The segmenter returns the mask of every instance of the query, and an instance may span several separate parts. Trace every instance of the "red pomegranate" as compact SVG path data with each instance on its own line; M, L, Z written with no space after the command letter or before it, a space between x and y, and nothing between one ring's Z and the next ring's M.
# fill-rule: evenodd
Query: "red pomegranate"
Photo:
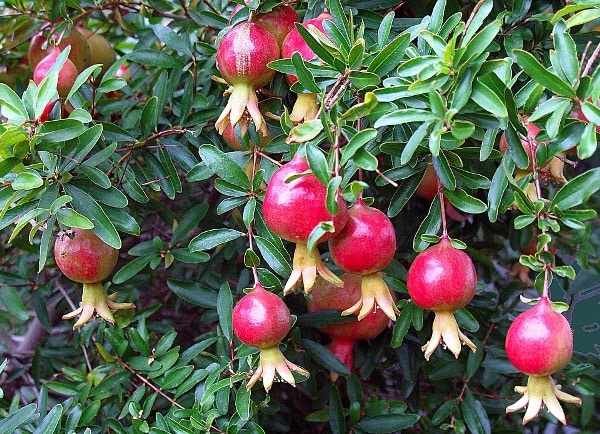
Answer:
M330 222L335 230L322 236L319 242L325 241L337 234L345 226L348 216L346 202L339 195L337 200L338 206L338 211L334 216L326 209L326 188L312 173L308 173L309 165L305 158L296 153L293 159L276 170L268 184L263 203L263 212L266 224L275 234L284 239L296 244L293 262L293 271L284 289L284 294L289 293L300 284L301 278L304 286L304 290L307 294L314 284L317 274L330 282L338 285L342 284L341 280L324 265L316 248L309 252L307 245L310 233L322 222Z
M295 23L299 21L299 18L296 12L292 6L285 4L277 6L267 12L258 13L253 16L252 21L260 25L272 34L277 41L280 47L288 33L295 28ZM231 17L244 7L242 4L237 4L232 11Z
M467 305L473 297L477 286L477 276L475 268L469 256L464 252L455 248L448 237L443 237L439 244L430 247L417 255L409 268L407 278L407 289L414 303L424 309L433 311L435 315L431 339L422 348L427 361L442 341L457 359L461 351L461 344L465 342L475 353L476 347L460 330L453 314L454 311Z
M233 329L236 336L245 344L260 349L260 362L258 368L247 383L246 388L250 389L261 377L265 390L268 392L272 386L276 372L286 382L295 386L295 380L291 371L297 372L302 375L308 376L308 372L287 360L278 347L279 343L283 340L288 333L292 325L290 313L283 300L276 295L265 290L262 285L256 284L253 290L240 299L233 309L232 316Z
M317 95L312 93L302 93L298 95L291 113L290 118L293 122L298 123L316 118L319 108L317 102ZM317 57L313 50L309 46L295 27L287 35L282 44L282 58L291 58L294 52L298 52L303 60L309 61ZM333 19L329 13L325 12L313 19L308 20L302 24L305 28L310 29L314 28L326 35L323 25L323 21ZM286 76L289 83L293 84L298 80L296 75L288 74Z
M360 321L356 320L328 325L320 329L331 338L331 342L326 347L351 370L353 369L353 351L356 341L374 338L381 334L387 327L389 323L389 319L381 309L373 309ZM307 308L309 312L332 310L344 311L361 299L361 284L362 280L360 275L346 273L341 276L343 283L342 288L320 279L316 283L311 292L312 298L307 300ZM337 380L338 375L332 372L331 376L333 381Z
M68 58L67 58L59 72L58 77L57 87L59 95L63 98L67 96L74 84L79 73L74 63ZM35 83L39 85L43 79L47 77L51 68L55 65L58 57L61 53L60 48L53 46L55 47L50 48L48 53L36 66L33 73L33 79Z
M430 202L432 202L438 193L438 182L439 178L432 164L428 164L421 181L415 192L416 195ZM444 198L444 207L446 216L456 221L464 221L468 219L468 216L462 215L449 201L445 196Z
M256 90L268 84L273 78L275 71L269 68L266 64L279 58L280 51L276 39L266 30L258 24L250 22L244 22L232 28L222 39L217 49L217 65L223 79L231 86L226 93L230 94L228 103L216 122L216 127L221 135L229 123L236 126L246 111L255 124L257 130L267 136L267 127L258 105Z
M525 424L537 416L542 405L546 405L547 409L564 424L567 424L564 412L558 400L574 403L581 404L581 400L560 390L560 386L556 386L550 376L564 368L570 361L573 349L573 335L569 324L565 317L552 309L551 303L547 296L542 296L537 304L531 309L520 314L510 326L506 336L505 347L509 361L519 370L529 376L527 386L516 386L515 391L524 395L521 399L506 409L507 414L528 406L522 423Z
M108 322L115 323L111 310L117 310L134 308L133 303L115 303L117 294L107 295L101 282L109 276L117 262L119 251L105 243L95 234L90 230L76 228L68 232L64 231L60 232L54 246L54 253L56 264L64 275L70 279L83 285L82 301L79 308L72 312L63 316L63 319L69 319L79 316L78 320L74 325L74 329L78 328L89 321L95 312Z
M394 228L388 217L378 209L366 205L360 199L348 212L348 220L342 231L329 241L329 248L333 262L345 271L362 275L361 284L362 296L354 305L344 310L343 315L347 315L358 312L358 319L362 321L376 306L382 309L390 319L395 320L398 311L393 300L391 293L380 272L392 261L396 250L396 237Z

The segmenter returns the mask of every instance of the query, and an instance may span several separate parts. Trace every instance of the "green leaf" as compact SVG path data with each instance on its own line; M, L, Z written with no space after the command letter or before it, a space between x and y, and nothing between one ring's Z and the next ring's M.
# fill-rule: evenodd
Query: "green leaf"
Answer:
M344 363L337 358L330 350L315 341L308 339L301 339L299 343L301 347L305 349L308 354L318 363L327 369L342 376L349 377L351 373Z
M585 172L573 178L566 184L557 191L552 201L551 206L561 210L565 210L579 205L588 200L594 193L600 189L600 168L596 167Z
M397 125L412 122L427 122L437 120L437 117L432 113L426 110L409 108L407 109L401 109L393 111L380 117L375 123L374 127L378 128L389 125Z
M484 434L492 434L491 425L486 411L480 401L476 400L472 392L467 388L465 392L464 399L461 405L461 408L464 420L471 433Z
M9 86L4 83L0 83L0 113L10 121L13 125L23 125L29 118L27 110L24 104L19 97Z
M319 135L323 129L323 125L320 119L319 118L306 121L292 128L289 134L287 140L286 138L287 143L303 143L313 139Z
M340 160L340 165L345 166L347 162L351 159L358 150L362 148L368 143L372 140L376 138L378 133L374 128L368 128L358 132L353 136L352 136L347 145L343 147L342 152L342 156Z
M552 268L552 270L557 276L561 277L565 277L574 280L576 276L575 269L571 266L563 265L565 266L556 266Z
M237 239L245 235L243 233L233 229L221 228L223 229L213 229L205 231L193 238L190 242L189 247L192 252L199 251L209 250L217 246Z
M345 112L340 116L340 120L353 121L360 119L360 118L369 116L378 104L377 98L373 92L366 92L363 99L363 102L356 104L351 107Z
M414 307L414 303L408 303L402 310L402 311L394 325L392 337L390 344L392 348L398 348L402 343L409 329L410 325L412 321L412 315Z
M79 188L69 184L63 184L64 191L73 198L72 203L75 210L90 220L94 225L94 232L106 243L112 247L120 250L121 244L121 240L115 227L102 208L91 196Z
M188 57L192 57L192 54L188 40L177 33L169 27L163 24L159 24L152 26L152 29L158 39L168 47Z
M187 235L195 228L196 228L206 215L209 208L208 204L204 203L197 204L188 210L178 223L174 230L170 243L171 245L175 245Z
M252 415L251 406L251 390L246 389L246 387L239 387L236 392L235 401L235 407L237 412L241 419L245 421L249 420Z
M156 128L157 125L159 112L158 111L158 99L156 96L152 96L146 103L141 114L140 123L142 134L144 137L148 137Z
M11 185L14 190L32 190L42 186L45 183L38 173L33 171L25 171L18 174L14 180Z
M63 207L58 210L56 214L58 221L63 225L69 227L73 227L85 229L92 229L94 226L92 222L87 218L74 210L70 208Z
M84 133L85 129L81 121L73 119L62 119L58 120L53 120L45 122L40 129L40 136L45 142L56 143L67 141L78 137Z
M463 190L459 188L454 189L456 190L445 190L444 193L452 205L464 212L472 214L478 214L487 211L487 205L482 201L468 194Z
M496 93L480 80L475 80L472 87L471 99L483 109L500 118L505 118L509 115L507 109L501 98Z
M595 126L590 122L585 128L580 141L577 147L577 154L580 159L586 159L590 157L595 154L598 144L596 136L596 131Z
M254 239L261 254L269 266L278 274L283 277L288 276L291 272L290 259L286 252L288 251L278 249L270 240L260 236L255 236Z
M401 158L401 164L406 165L412 158L415 152L428 134L431 122L425 122L418 127L416 131L411 135L406 145L402 151Z
M375 74L381 77L385 76L398 66L403 58L406 50L410 42L410 33L404 33L399 35L383 48L377 54L371 61L366 70Z
M579 64L577 56L577 49L574 41L567 31L566 25L564 21L558 21L553 28L553 38L555 50L554 54L557 62L552 62L555 70L561 73L563 79L568 83L575 83L579 73ZM555 57L551 54L551 60Z
M335 232L335 228L332 221L328 221L326 222L320 222L311 232L308 239L307 243L307 247L309 252L313 252L315 248L325 234ZM318 251L315 251L315 254L318 254Z
M343 407L339 390L335 384L331 387L329 399L329 423L333 433L346 433L346 426Z
M219 324L226 339L231 343L233 338L232 323L232 319L233 301L231 289L228 283L224 282L220 287L217 300L217 311L219 318Z
M468 44L471 39L487 19L493 7L493 0L480 0L476 5L473 10L472 14L469 18L466 28L464 30L464 34L461 43L462 46ZM466 55L465 58L469 58Z
M163 68L175 68L182 69L184 65L183 64L179 57L173 56L163 51L158 51L151 49L137 49L129 54L129 59L133 62L145 65L155 66Z
M317 85L312 74L305 65L303 60L299 52L295 51L292 55L291 59L296 71L296 75L300 83L308 92L318 94L321 90Z
M306 155L310 168L312 172L323 185L327 186L330 181L330 173L326 158L324 154L321 149L316 146L308 144L306 147Z
M136 275L146 267L153 259L157 257L158 253L154 252L134 259L128 262L120 269L113 276L112 280L115 284L119 284L123 283L127 281Z
M224 153L212 145L202 145L199 149L200 156L206 165L211 169L214 174L218 174L219 177L224 180L239 187L247 189L251 189L251 185L248 177L241 167L240 167Z
M370 171L375 171L378 166L378 161L376 157L364 148L360 148L354 153L353 160L356 165L361 168Z
M98 168L90 166L84 164L79 166L77 170L83 174L91 181L100 187L106 189L110 188L112 184L110 180L106 174Z
M410 427L418 422L420 418L420 416L416 414L384 414L377 416L363 418L355 427L367 433L372 433L376 434L381 433L387 433L396 432Z
M463 40L461 45L465 47L465 51L460 58L466 61L470 60L474 55L488 51L490 47L500 30L502 25L501 20L497 19L490 23L479 32L467 43ZM491 8L493 2L488 1L486 6ZM471 26L468 27L467 34L471 30ZM477 5L481 7L481 4ZM477 11L481 13L481 10Z
M436 234L439 230L441 226L441 210L439 196L436 196L432 202L426 217L422 222L417 231L413 240L413 251L420 252L427 248L429 244L425 242L421 239L421 235L426 234Z
M567 83L541 65L537 59L529 52L522 50L513 50L513 56L520 67L535 81L560 96L575 98L576 94L571 85Z
M216 292L202 286L198 283L172 279L167 280L167 286L180 298L193 305L212 309L216 309L217 305L217 296Z
M26 322L29 318L29 314L16 290L10 286L2 286L0 289L0 300L6 309L10 316L15 318L19 322Z
M35 414L37 409L37 405L34 402L16 410L0 421L0 432L5 433L14 433L20 427L28 423L32 422L35 418Z

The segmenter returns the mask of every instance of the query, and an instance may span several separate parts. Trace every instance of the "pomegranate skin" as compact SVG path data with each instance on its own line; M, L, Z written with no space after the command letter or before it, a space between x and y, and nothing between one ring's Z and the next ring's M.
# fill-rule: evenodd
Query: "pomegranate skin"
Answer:
M58 92L61 97L66 97L70 91L74 84L78 75L78 71L74 63L73 63L68 57L59 72L57 86ZM58 57L61 53L61 50L57 47L52 47L47 56L42 59L37 65L34 70L33 75L34 82L39 85L48 74L50 69L54 66Z
M391 262L396 250L396 236L394 228L388 217L380 210L370 207L359 201L348 212L348 221L340 233L329 241L329 248L333 261L341 268L349 272L359 274L370 274L383 269Z
M261 349L276 347L284 339L291 327L291 318L289 310L281 298L276 295L265 290L261 285L257 285L253 290L240 299L234 308L232 316L234 333L244 344Z
M279 46L282 46L283 41L290 32L295 29L295 23L299 21L299 18L295 10L289 5L281 5L274 8L269 12L256 15L254 21L266 29L274 36L277 41Z
M413 301L419 306L425 309L435 311L454 311L468 304L473 297L477 286L477 275L473 262L466 253L453 247L448 238L442 238L439 244L430 247L418 255L410 266L407 277L407 289Z
M302 37L297 29L294 27L286 36L282 44L282 58L291 58L294 52L298 52L304 61L309 61L317 57L313 50L308 45ZM325 34L323 23L326 20L331 20L331 15L327 13L322 13L316 18L308 20L301 25L307 29L311 25L315 26L320 31ZM287 74L286 77L290 85L298 81L297 76L291 74Z
M355 304L361 297L361 282L362 278L360 275L345 273L340 277L344 283L343 287L336 286L323 280L318 280L311 292L313 297L307 301L307 308L309 312L328 310L336 310L343 311ZM328 325L320 329L323 332L333 338L338 338L353 341L369 339L375 338L386 329L390 321L382 309L373 309L369 314L359 321L355 319L351 321Z
M339 195L337 200L338 206L338 212L332 216L327 209L325 201L326 195L326 188L312 173L298 177L289 182L285 181L291 176L299 174L309 170L309 165L305 158L296 154L292 160L275 171L268 185L263 204L263 211L266 224L273 232L283 239L296 243L306 243L312 230L321 222L328 221L333 221L335 233L325 233L319 241L326 241L339 233L346 223L348 218L347 204Z
M505 347L509 361L520 371L528 375L539 376L547 376L560 370L568 364L572 356L573 346L573 335L569 324L565 317L552 309L550 301L547 297L542 297L534 307L520 314L510 326L506 336Z
M272 80L275 71L267 67L268 63L279 58L280 51L276 39L265 29L256 23L244 22L232 28L222 39L217 50L217 65L222 76L230 85L246 85L256 89L266 85Z
M54 246L54 252L55 260L59 268L65 276L74 281L80 283L95 283L100 282L107 278L114 268L118 259L119 250L112 247L105 243L95 234L90 230L74 228L70 234L63 232L59 234Z

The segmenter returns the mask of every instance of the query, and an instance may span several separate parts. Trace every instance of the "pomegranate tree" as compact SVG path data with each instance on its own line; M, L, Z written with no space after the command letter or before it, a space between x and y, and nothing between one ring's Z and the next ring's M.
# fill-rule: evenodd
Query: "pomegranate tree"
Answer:
M378 306L390 319L394 320L399 312L381 272L393 259L396 249L396 237L394 228L388 217L378 209L365 205L360 199L348 212L348 221L340 233L329 241L329 247L332 259L336 265L345 271L361 275L361 297L351 306L343 311L341 315L347 315L358 312L358 319L362 320Z
M551 375L564 368L570 361L573 349L573 335L569 324L564 316L553 310L551 303L547 296L542 296L536 305L531 309L520 314L510 326L506 336L505 347L509 361L519 370L528 376L527 386L515 386L515 391L523 395L517 402L506 408L507 414L528 407L522 422L525 424L537 416L543 404L561 423L566 424L565 414L558 400L572 403L581 404L581 399L561 391L559 386L554 384Z
M105 243L95 234L90 230L76 228L70 231L60 231L54 246L54 253L56 264L65 276L74 281L83 284L82 300L79 308L63 316L63 319L70 319L80 316L72 328L77 329L89 321L95 313L110 323L114 323L114 318L111 311L115 310L128 309L136 307L131 303L119 303L115 302L117 294L107 295L101 282L109 276L117 262L119 251Z
M279 58L280 50L276 39L266 30L258 24L251 22L244 22L230 29L222 39L217 49L217 65L222 77L231 86L226 92L229 96L229 100L225 108L217 120L215 126L221 135L229 124L235 126L246 112L254 122L256 129L267 136L267 127L258 105L256 90L268 84L273 78L275 71L269 68L266 64Z
M430 247L417 255L409 268L407 278L407 289L414 303L424 309L433 311L435 315L431 338L422 348L427 361L441 342L448 348L458 358L463 342L475 353L476 347L460 330L454 316L454 311L467 305L473 297L477 286L477 275L473 262L466 253L454 247L447 236L443 236L438 244Z
M260 360L258 368L247 383L246 388L250 389L258 380L262 379L265 390L269 391L274 381L276 372L285 381L295 387L295 380L292 374L292 370L304 376L309 376L307 371L287 360L278 346L288 333L292 324L290 312L281 298L276 295L265 290L262 285L256 284L253 290L240 299L233 309L232 316L233 331L242 343L260 349Z
M296 153L291 161L285 164L275 171L268 184L263 203L263 212L266 224L275 234L284 239L296 244L293 260L293 269L284 289L284 295L290 292L302 282L306 293L310 291L315 282L317 275L334 284L341 285L341 280L324 265L316 248L309 251L307 244L310 234L320 223L329 222L333 227L333 232L326 232L317 242L322 242L331 238L342 230L348 218L347 205L340 195L337 199L338 211L334 216L329 212L326 206L326 188L310 170L306 158Z
M298 95L289 118L295 123L299 123L315 118L318 112L317 95L313 93L302 93ZM282 44L282 58L291 58L294 52L298 52L304 61L309 61L317 57L313 50L310 48L297 29L293 28L287 35ZM303 22L302 26L308 29L315 28L319 31L325 34L323 23L326 20L331 20L331 15L325 11L317 17ZM287 74L286 77L290 85L298 81L297 75Z
M381 334L387 327L389 323L389 319L381 309L373 309L361 320L353 320L341 323L331 324L319 329L331 338L331 342L325 346L352 371L353 368L353 351L356 341L374 338ZM307 300L307 308L309 312L332 310L344 311L361 299L361 275L346 273L341 276L343 283L342 288L320 279L316 283L311 292L312 298ZM334 382L337 378L338 374L332 372L331 377Z
M74 84L78 75L78 71L74 63L68 58L67 58L59 71L58 76L57 88L59 95L63 98L67 96ZM55 65L58 57L61 53L61 49L55 46L50 48L48 53L36 66L33 73L33 79L35 83L39 85L43 79L47 77L51 68Z
M423 177L415 192L416 195L430 202L434 200L439 191L439 183L438 185L439 178L432 164L429 164L426 169ZM444 207L446 216L456 221L463 221L469 218L459 213L444 195Z

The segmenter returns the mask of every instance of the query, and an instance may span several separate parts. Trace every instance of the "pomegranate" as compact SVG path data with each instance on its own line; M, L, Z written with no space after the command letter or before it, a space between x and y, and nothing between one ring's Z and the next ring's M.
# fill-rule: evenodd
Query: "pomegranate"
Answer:
M360 321L356 320L328 325L320 329L331 338L331 342L326 347L351 370L353 369L353 349L357 341L375 338L385 330L389 323L389 319L381 309L373 309ZM317 281L311 292L312 298L307 300L307 308L309 312L328 310L337 310L342 311L348 308L361 299L361 284L362 280L360 275L346 273L341 276L343 287L339 287L321 279ZM338 374L331 372L332 381L337 380Z
M79 316L78 320L74 325L74 329L78 328L89 321L95 312L108 322L115 323L111 310L129 309L135 306L131 303L115 303L117 294L107 295L101 283L105 279L109 276L117 262L119 251L103 242L99 237L90 230L80 229L60 232L54 246L54 253L56 264L64 275L74 281L83 284L82 301L79 308L72 312L63 316L63 319L70 319Z
M329 248L333 262L345 271L361 275L361 298L342 312L342 316L358 312L358 319L363 320L377 305L391 320L396 320L396 316L399 312L393 300L391 293L380 272L391 262L396 250L396 237L394 228L388 217L378 209L367 206L360 199L348 212L348 220L342 231L329 241Z
M582 110L581 105L577 105L571 112L571 118L579 120L587 124L588 123L590 122L588 118L585 115ZM597 133L600 133L600 125L596 125L595 129Z
M91 56L90 49L85 38L77 29L73 28L68 35L62 37L58 45L62 52L68 46L72 46L69 54L69 58L75 65L78 71L81 72L91 64ZM51 48L50 44L46 49L43 48L48 38L41 33L34 35L30 43L28 54L29 64L33 70L41 60L48 55ZM54 39L58 39L58 35L54 35Z
M250 22L244 22L232 28L222 39L217 49L217 65L223 79L231 86L226 92L230 95L228 103L216 122L216 127L221 135L229 123L235 127L246 111L254 122L257 130L267 136L267 126L259 109L256 90L268 84L273 78L275 71L269 68L266 64L279 58L280 51L276 39L266 30L258 24Z
M67 58L59 72L57 87L59 95L63 98L67 96L74 84L78 75L78 71L74 63L68 58ZM61 52L60 48L56 47L52 47L47 56L40 61L35 68L33 74L33 79L35 83L39 85L44 78L48 75L49 71L54 65Z
M424 175L415 192L416 195L430 202L433 201L438 193L438 182L439 178L432 164L430 163L425 170ZM464 221L468 219L468 217L461 214L449 201L445 196L444 198L444 207L446 216L456 221Z
M278 346L288 333L292 325L290 312L282 299L276 295L265 290L262 285L256 284L253 290L240 299L233 309L232 315L233 331L242 343L260 349L260 360L258 368L247 383L246 388L250 389L261 377L265 390L268 392L272 386L276 373L285 381L295 387L295 382L292 370L304 376L309 376L307 371L287 360Z
M536 125L525 120L525 125L528 137L521 139L521 143L528 156L530 164L526 170L518 169L516 179L520 179L533 171L532 161L536 158L536 150L538 146L546 146L547 142L539 142L536 138L540 132L540 128ZM544 180L552 180L563 183L567 182L563 174L564 164L563 153L560 153L549 161L537 171ZM502 133L499 144L500 151L504 154L509 148L505 133ZM537 196L533 200L537 199Z
M258 13L253 16L252 21L261 26L271 33L277 41L279 46L282 46L283 41L289 32L295 29L295 23L299 21L299 17L291 5L282 4L273 8L272 10L262 13ZM232 11L230 18L245 6L237 4Z
M476 347L460 330L453 314L454 311L467 305L473 297L477 286L477 275L473 262L466 253L453 247L448 237L444 236L438 244L430 247L417 255L409 268L407 278L407 289L414 303L424 309L435 312L431 339L422 348L427 361L442 341L457 359L461 351L461 343L465 343L475 353Z
M97 64L103 65L101 71L97 79L100 81L108 69L116 60L116 53L112 46L106 38L99 33L95 33L86 28L80 27L79 30L86 40L90 50L90 65Z
M289 118L294 122L299 123L316 118L319 108L317 102L317 95L313 93L298 94L297 98ZM291 58L294 52L298 52L303 60L309 61L317 57L313 50L309 46L295 27L287 35L282 44L282 58ZM308 20L301 24L308 29L315 28L319 31L325 34L323 23L326 20L331 20L331 15L325 12L313 19ZM287 74L286 77L290 84L294 84L298 80L296 75Z
M551 303L547 296L542 296L536 305L531 309L520 314L510 326L506 336L505 347L509 361L519 370L529 376L527 386L515 386L515 391L524 395L517 402L507 407L506 412L510 413L528 407L522 422L525 424L537 416L542 405L560 421L566 424L564 412L558 400L572 403L581 404L581 400L560 390L560 386L554 384L551 375L564 368L570 361L573 349L573 335L569 324L565 317L552 309Z
M323 264L317 249L308 250L307 243L311 232L322 222L330 222L334 228L334 232L325 233L318 241L323 242L337 234L345 226L348 216L347 205L340 195L337 199L338 211L335 215L330 214L326 206L326 187L311 173L307 173L309 166L305 158L296 153L291 161L285 164L275 171L268 184L263 203L263 212L266 224L275 234L284 239L295 243L296 247L293 260L293 271L284 288L284 294L289 293L300 284L300 278L303 284L305 293L308 293L314 284L317 274L333 284L341 285L342 281Z
M239 132L238 130L239 137L245 137L248 131L249 123L243 116L235 128L229 123L222 134L224 141L233 149L239 151L247 151L255 147L257 144L249 140L248 147L240 141L235 129L239 127ZM273 134L269 133L265 136L260 135L258 147L264 147L269 141L273 139Z

